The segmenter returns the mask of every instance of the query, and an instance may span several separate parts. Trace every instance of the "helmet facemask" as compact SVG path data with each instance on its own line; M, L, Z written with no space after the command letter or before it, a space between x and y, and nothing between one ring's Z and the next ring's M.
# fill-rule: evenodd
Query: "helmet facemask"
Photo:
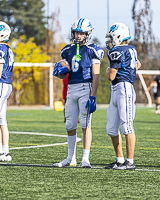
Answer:
M74 39L72 39L73 43L77 44L81 45L80 46L85 44L86 43L88 35L87 37L87 33L84 32L86 36L82 41L78 41L75 36L75 32L76 32L78 31L74 31L72 32L73 36L72 38Z
M111 35L107 34L106 37L106 43L105 41L106 45L106 48L110 50L111 49L113 48L113 37Z

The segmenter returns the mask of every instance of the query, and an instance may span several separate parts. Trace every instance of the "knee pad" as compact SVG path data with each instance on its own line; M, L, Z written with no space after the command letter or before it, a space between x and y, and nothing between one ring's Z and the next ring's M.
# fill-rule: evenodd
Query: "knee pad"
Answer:
M66 119L65 127L67 131L68 131L78 128L74 126L73 123L72 123L68 120Z
M109 137L114 137L120 134L119 128L118 130L114 130L114 128L111 128L106 125L106 129L107 135L111 136Z

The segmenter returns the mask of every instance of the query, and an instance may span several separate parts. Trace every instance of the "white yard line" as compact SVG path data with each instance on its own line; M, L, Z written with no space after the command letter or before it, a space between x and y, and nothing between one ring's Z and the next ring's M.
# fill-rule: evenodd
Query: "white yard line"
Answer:
M13 131L9 131L9 133L14 134L21 134L36 135L40 135L52 137L52 136L57 137L67 137L67 135L50 134L46 133L42 133L28 132L23 132ZM59 143L49 144L43 145L29 146L19 147L9 148L10 150L19 149L23 149L36 148L47 147L51 146L64 145L68 144L68 142L63 142L65 143ZM76 142L80 142L82 139L77 137Z
M52 165L35 164L19 163L5 163L1 162L3 163L0 162L0 166L18 166L22 167L20 166L33 167L43 167L50 168L61 169L57 167L55 167ZM156 172L160 172L160 170L156 169L158 170L154 169L136 169L134 170L123 170L124 171L133 171L131 172L136 171L141 171ZM91 169L103 169L109 171L103 167L91 167L93 168L88 168L88 170ZM66 168L73 168L71 169L76 168L83 168L79 166L75 166L77 167L63 167L63 169ZM118 171L122 171L122 170L118 170Z

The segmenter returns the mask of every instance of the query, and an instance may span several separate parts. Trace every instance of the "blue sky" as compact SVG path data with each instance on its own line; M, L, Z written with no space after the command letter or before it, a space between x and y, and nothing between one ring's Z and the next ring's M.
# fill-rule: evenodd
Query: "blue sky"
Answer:
M130 29L132 40L134 37L134 23L132 19L132 12L133 0L79 0L79 17L81 17L89 19L94 29L92 33L92 38L97 37L101 43L101 46L104 47L105 45L105 36L108 29L108 15L109 17L109 25L116 22L122 22L126 24ZM43 0L46 5L44 9L47 17L47 2L49 2L49 14L50 14L60 9L59 19L61 27L61 32L55 36L58 42L60 39L60 35L63 35L66 43L69 43L69 40L67 38L70 33L71 26L77 19L78 15L77 8L77 4L78 0ZM151 9L153 12L153 19L152 26L153 32L158 39L160 36L160 26L159 24L160 14L159 10L160 6L160 0L151 0ZM139 0L139 9L143 4L143 0ZM107 2L109 2L109 14L107 14Z

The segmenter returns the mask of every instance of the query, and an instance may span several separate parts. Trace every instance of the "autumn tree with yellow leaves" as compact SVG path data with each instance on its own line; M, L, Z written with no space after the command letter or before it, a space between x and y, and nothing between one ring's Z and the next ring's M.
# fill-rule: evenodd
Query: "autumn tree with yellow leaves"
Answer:
M22 66L20 67L14 67L13 76L12 74L13 86L13 92L12 97L15 96L12 99L12 104L16 103L17 105L22 104L45 104L48 99L46 93L46 87L45 76L48 77L48 68L46 69L38 67L25 67L23 66L23 62L39 63L43 63L49 61L50 61L50 57L45 53L43 51L40 46L37 46L34 42L34 38L30 38L27 41L25 35L22 36L20 36L19 40L15 39L13 39L7 44L12 48L14 55L14 61L17 62L22 62ZM15 98L15 103L14 101Z

